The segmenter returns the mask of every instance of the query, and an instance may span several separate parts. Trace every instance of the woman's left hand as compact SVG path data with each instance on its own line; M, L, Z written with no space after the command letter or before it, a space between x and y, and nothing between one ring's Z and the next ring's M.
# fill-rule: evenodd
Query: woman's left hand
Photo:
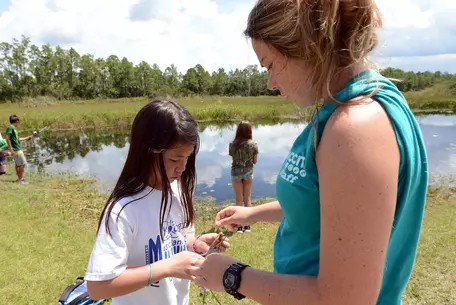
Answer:
M223 254L214 253L207 256L205 260L201 259L196 262L196 266L199 267L189 272L195 277L193 281L196 285L215 291L225 291L223 284L223 277L224 273L228 268L232 264L239 261L231 257Z
M218 234L216 233L208 233L200 236L195 242L195 244L196 252L201 254L206 253L211 245L218 236ZM219 252L223 252L230 246L228 237L225 237L224 240L220 246L219 251Z

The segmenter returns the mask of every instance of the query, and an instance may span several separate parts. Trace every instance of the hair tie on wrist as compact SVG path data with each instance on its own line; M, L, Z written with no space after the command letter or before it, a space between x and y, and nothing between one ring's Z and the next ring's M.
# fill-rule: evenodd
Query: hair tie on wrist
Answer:
M152 264L153 263L149 264L149 277L148 281L147 286L151 286L152 282L151 284L152 278Z

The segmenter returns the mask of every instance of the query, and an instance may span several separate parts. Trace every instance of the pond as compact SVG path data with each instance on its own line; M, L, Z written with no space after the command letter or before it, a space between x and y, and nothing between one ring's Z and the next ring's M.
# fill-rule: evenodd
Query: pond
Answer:
M60 172L69 170L79 175L96 178L98 182L98 188L103 191L110 191L122 169L128 150L128 130L105 129L94 131L48 132L35 139L33 143L26 148L26 154L30 165L28 171ZM230 125L220 126L210 125L200 128L201 146L197 159L197 170L198 180L196 197L209 196L216 198L216 202L233 201L233 193L230 173L231 159L228 153L228 144L233 139L236 125ZM306 123L282 123L280 124L266 124L255 126L253 130L253 136L259 147L258 162L254 169L255 173L252 194L252 198L275 197L275 182L278 171L294 140L305 127ZM425 139L429 160L431 182L435 184L442 184L454 183L453 179L456 174L456 116L434 115L417 117Z

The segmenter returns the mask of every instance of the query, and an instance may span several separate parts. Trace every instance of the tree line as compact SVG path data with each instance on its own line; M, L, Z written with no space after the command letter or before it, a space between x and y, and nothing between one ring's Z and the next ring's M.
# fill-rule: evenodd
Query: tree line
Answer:
M49 96L59 99L77 99L169 96L215 95L226 96L244 96L277 95L277 90L267 90L267 72L256 65L250 65L243 69L238 69L227 71L221 68L211 73L199 64L187 70L185 74L180 73L173 64L162 71L157 64L150 64L144 61L135 65L126 58L119 59L116 55L112 55L105 59L97 58L90 54L80 54L73 48L66 50L59 46L53 47L46 43L40 47L32 44L29 38L23 36L19 39L13 39L11 43L7 42L0 43L0 101L19 101L26 97ZM438 72L405 72L399 69L388 68L381 71L385 76L394 78L398 80L398 85L402 91L420 90L430 86L443 79L452 79L456 82L455 75Z

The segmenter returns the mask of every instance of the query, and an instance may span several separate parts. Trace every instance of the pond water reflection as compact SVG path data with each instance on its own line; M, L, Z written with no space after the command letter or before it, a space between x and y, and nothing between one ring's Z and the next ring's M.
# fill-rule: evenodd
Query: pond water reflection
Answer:
M115 183L124 163L128 150L128 130L110 130L105 130L69 132L47 133L34 140L34 144L27 147L26 152L30 165L30 170L52 172L66 171L70 170L78 174L97 178L99 182L99 188L104 191L109 191ZM228 143L233 139L235 131L235 125L220 126L211 125L200 128L201 146L197 159L197 171L198 177L197 196L211 196L216 198L217 202L233 201L230 172L231 159L228 155ZM254 170L255 174L252 198L275 197L275 179L282 162L286 156L294 140L305 127L305 123L282 123L271 125L266 124L255 126L253 130L253 135L259 146L259 153L258 162ZM429 158L431 181L442 181L449 182L456 173L456 116L432 115L417 117L425 138Z

